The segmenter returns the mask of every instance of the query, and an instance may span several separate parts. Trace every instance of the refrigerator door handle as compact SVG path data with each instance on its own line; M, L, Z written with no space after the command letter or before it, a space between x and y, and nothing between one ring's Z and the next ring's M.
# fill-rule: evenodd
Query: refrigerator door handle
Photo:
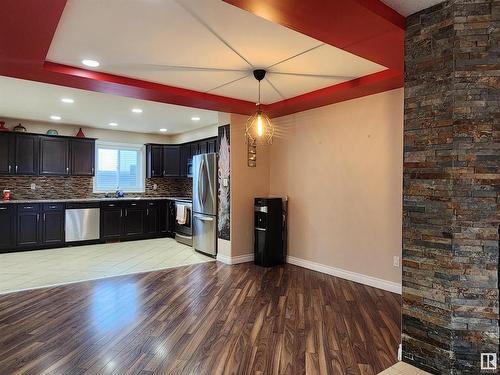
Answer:
M200 196L201 186L201 176L203 164L204 161L202 160L198 167L197 176L197 198L199 203L201 207L201 209L203 209L202 205L201 194Z
M212 217L207 217L197 216L193 216L197 219L203 221L214 221L214 218Z

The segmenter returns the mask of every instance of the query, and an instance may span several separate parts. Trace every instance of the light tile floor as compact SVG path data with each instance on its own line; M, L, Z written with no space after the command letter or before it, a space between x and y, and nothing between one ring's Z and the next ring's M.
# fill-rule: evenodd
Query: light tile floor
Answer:
M430 375L429 373L413 366L404 362L399 362L387 369L379 373L379 375Z
M214 259L194 251L191 247L181 244L170 238L156 239L71 247L0 254L0 294L17 291L114 276L144 272L210 261L214 261Z

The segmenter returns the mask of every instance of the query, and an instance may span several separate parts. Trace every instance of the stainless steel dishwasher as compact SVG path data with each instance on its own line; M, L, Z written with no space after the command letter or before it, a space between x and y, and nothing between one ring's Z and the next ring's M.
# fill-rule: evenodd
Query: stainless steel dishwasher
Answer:
M100 238L100 206L98 202L88 202L84 203L67 203L65 213L65 242L72 242L96 240Z

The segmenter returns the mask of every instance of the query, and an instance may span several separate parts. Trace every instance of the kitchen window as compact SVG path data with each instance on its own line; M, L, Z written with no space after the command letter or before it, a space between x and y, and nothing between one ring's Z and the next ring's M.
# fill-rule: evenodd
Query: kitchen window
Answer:
M103 142L98 142L96 145L96 169L93 189L94 193L113 192L120 190L124 192L144 192L144 146L140 145L132 145Z

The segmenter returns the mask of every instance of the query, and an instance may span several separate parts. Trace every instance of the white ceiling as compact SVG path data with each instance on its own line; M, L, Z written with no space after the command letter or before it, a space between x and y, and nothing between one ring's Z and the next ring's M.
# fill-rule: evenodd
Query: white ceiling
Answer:
M443 0L381 0L386 4L392 8L405 17L412 14L424 9L428 8L439 3L443 2Z
M358 77L384 70L382 66L263 19L219 0L69 0L66 6L46 59L51 61L74 66L82 66L81 60L85 58L97 60L102 64L95 70L251 101L257 101L257 83L251 73L254 68L266 68L269 72L262 84L262 103L268 104ZM274 72L291 73L285 75Z
M168 132L163 134L176 134L196 129L202 127L217 124L218 112L148 101L47 84L5 77L0 76L0 119L4 117L40 121L52 121L49 116L56 115L63 118L59 121L52 122L87 126L112 130L131 131L143 133L155 133L160 134L159 128L166 128ZM61 98L72 98L75 103L69 104L61 102ZM140 108L144 112L139 114L132 113L132 108ZM190 119L196 116L200 117L199 121L195 122ZM117 127L108 126L110 122L118 123Z

